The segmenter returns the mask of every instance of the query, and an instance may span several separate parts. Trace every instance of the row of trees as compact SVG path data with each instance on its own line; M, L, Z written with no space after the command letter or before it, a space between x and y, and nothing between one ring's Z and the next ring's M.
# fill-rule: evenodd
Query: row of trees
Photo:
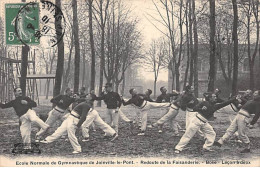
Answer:
M124 81L126 69L143 57L142 52L142 40L141 33L137 30L138 19L132 15L131 9L132 8L124 4L124 1L116 0L94 0L78 1L76 0L63 2L60 0L55 0L55 5L62 9L63 14L66 16L66 30L64 37L52 51L44 55L39 56L40 62L47 67L48 63L44 62L47 54L52 60L54 64L50 66L52 70L46 69L46 73L50 73L55 71L56 76L53 94L54 96L64 91L66 87L73 85L74 91L78 91L80 85L86 87L90 90L94 90L98 81L99 85L99 93L101 93L104 82L103 77L105 81L113 83L117 92L119 89L119 84L123 84L122 88L124 89ZM27 66L29 46L22 46L22 58L23 62L21 68L21 79L20 84L25 94L26 84ZM60 25L65 25L61 20L56 20L55 26ZM61 35L57 33L57 39L59 39ZM98 74L99 80L95 80Z
M204 60L203 56L198 56L199 46L205 46L208 51L207 62L209 63L208 86L208 91L214 91L216 84L216 73L219 66L227 85L232 90L232 94L237 93L237 84L239 64L243 58L245 52L249 60L250 76L250 88L255 89L255 80L254 65L258 50L259 42L259 1L253 0L243 0L239 1L235 0L230 1L214 0L203 1L201 0L161 0L159 1L153 1L154 6L154 10L147 14L147 19L162 33L162 37L152 42L147 53L146 63L154 73L154 86L156 89L156 82L158 78L158 72L162 69L166 68L170 70L173 78L173 89L180 90L180 71L185 64L185 72L183 80L184 85L187 83L194 85L196 95L198 95L198 60ZM247 50L237 48L242 45L247 46Z

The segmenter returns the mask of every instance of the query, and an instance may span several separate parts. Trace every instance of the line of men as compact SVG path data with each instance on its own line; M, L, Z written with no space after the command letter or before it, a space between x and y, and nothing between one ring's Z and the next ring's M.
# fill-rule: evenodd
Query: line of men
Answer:
M158 127L160 133L162 130L162 126L168 121L175 135L178 136L178 132L179 126L176 119L180 109L186 112L186 130L179 142L175 147L175 153L180 153L190 141L194 135L198 132L201 136L205 138L205 143L202 148L206 151L212 151L212 145L220 146L237 131L241 141L246 144L246 148L240 152L245 153L250 151L250 142L246 134L246 128L254 125L258 119L260 114L260 96L259 91L254 91L252 100L247 93L243 96L235 96L226 101L221 100L218 96L220 91L216 89L215 93L204 93L205 101L200 101L195 97L193 86L187 85L181 93L174 91L169 94L164 86L159 89L162 93L155 102L149 97L153 92L149 89L143 94L138 94L135 88L128 90L132 97L126 101L118 93L113 92L111 83L105 84L105 90L98 98L93 92L86 95L83 89L78 97L72 97L73 91L69 88L65 90L66 94L54 97L51 101L55 106L48 114L47 120L43 122L32 109L37 104L28 97L23 97L21 89L19 88L14 89L16 99L5 104L0 103L1 108L13 107L19 117L21 135L25 146L30 147L31 122L35 122L42 128L36 135L36 142L47 143L51 143L67 133L70 142L74 150L72 153L81 153L82 149L75 134L77 129L82 127L83 141L88 141L89 135L89 128L93 123L105 132L104 138L114 141L118 138L118 122L120 118L131 125L132 130L134 122L127 118L125 114L120 110L121 105L131 105L135 106L140 114L141 120L140 135L145 135L148 117L150 109L157 109L166 108L167 112L156 122L152 124L152 127ZM232 103L240 110L222 138L215 142L216 133L209 122L214 116L214 112ZM107 106L106 117L106 122L102 120L98 113L93 107L93 100L104 100ZM51 126L58 120L65 119L60 126L52 135L48 136L44 139L42 137ZM71 104L75 105L64 119L65 113ZM170 100L171 97L175 98L171 103Z

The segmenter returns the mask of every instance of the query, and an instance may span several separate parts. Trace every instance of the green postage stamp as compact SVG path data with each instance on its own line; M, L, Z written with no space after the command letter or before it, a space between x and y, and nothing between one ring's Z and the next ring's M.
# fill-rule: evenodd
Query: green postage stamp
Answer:
M20 45L24 44L31 45L37 45L40 43L39 39L35 35L36 33L39 29L39 4L37 3L12 3L10 4L5 4L5 40L7 45Z

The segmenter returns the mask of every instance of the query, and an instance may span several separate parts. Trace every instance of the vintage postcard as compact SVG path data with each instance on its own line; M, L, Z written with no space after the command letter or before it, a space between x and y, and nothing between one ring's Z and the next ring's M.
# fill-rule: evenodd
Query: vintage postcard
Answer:
M260 0L52 0L1 0L0 7L0 167L7 167L136 167L225 167L260 167L260 42L259 38Z

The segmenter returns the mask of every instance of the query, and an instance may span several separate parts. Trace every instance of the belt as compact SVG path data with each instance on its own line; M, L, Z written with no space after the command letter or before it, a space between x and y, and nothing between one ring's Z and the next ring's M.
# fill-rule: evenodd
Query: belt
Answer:
M196 112L192 110L194 109L188 108L185 109L190 112Z
M250 114L245 110L243 109L239 109L241 110L237 113L244 116L250 118Z
M142 109L146 106L147 102L145 99L142 104L139 108L140 109Z
M172 109L179 110L179 107L174 104L171 104L170 106Z
M55 110L61 113L64 113L64 110L56 106L54 109Z
M80 119L80 117L77 112L73 111L69 114L76 118Z
M203 115L197 114L196 117L201 121L204 123L207 123L207 119L202 116Z

